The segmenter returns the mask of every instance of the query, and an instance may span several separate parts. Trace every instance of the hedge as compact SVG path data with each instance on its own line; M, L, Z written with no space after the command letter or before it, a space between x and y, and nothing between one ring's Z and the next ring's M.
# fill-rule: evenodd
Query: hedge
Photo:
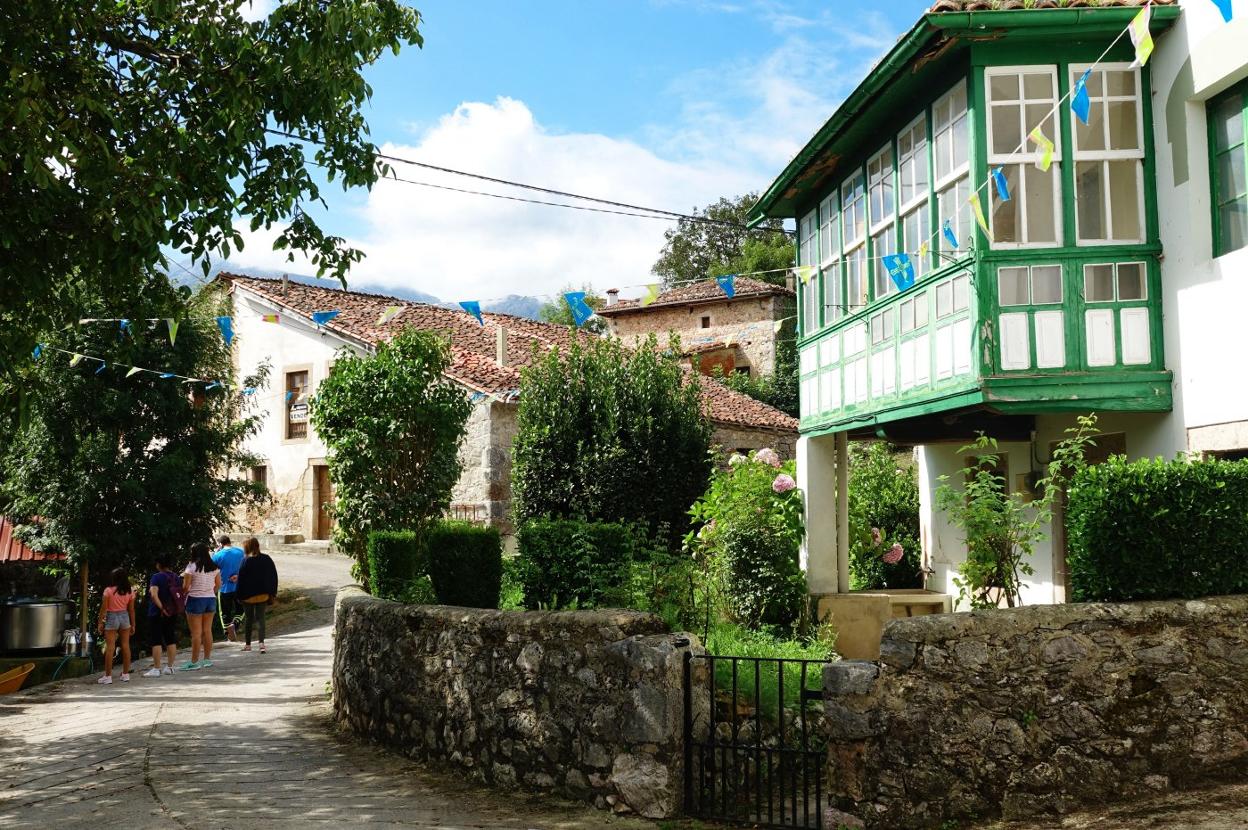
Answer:
M480 608L499 608L502 577L502 541L497 528L476 526L463 521L445 521L435 524L427 533L426 566L439 604Z
M625 594L635 550L634 531L625 524L558 519L536 519L522 525L517 537L526 606L531 609L584 608L626 603L629 599Z
M413 581L425 572L424 547L415 531L374 530L369 533L367 539L367 554L369 569L369 588L372 595L383 598L398 600L404 597Z
M1114 456L1105 463L1089 467L1076 474L1069 489L1067 513L1068 557L1073 598L1079 601L1118 601L1193 597L1248 592L1248 462L1201 461L1145 459L1130 462Z

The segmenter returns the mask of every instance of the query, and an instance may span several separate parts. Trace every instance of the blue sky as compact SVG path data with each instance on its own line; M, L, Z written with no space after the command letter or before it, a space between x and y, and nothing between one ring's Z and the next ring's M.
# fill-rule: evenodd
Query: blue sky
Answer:
M375 94L367 115L376 141L396 156L678 211L766 185L898 37L913 24L927 4L906 0L870 4L773 0L512 0L429 0L416 4L424 16L425 47L385 57L367 73ZM367 193L345 194L330 188L330 210L316 215L327 230L346 237L369 254L352 278L356 287L415 287L449 300L554 292L570 282L598 288L643 284L661 245L665 222L523 205L388 182ZM272 233L259 232L235 263L283 268L283 256L269 250ZM403 167L399 175L424 181L515 194L513 190Z

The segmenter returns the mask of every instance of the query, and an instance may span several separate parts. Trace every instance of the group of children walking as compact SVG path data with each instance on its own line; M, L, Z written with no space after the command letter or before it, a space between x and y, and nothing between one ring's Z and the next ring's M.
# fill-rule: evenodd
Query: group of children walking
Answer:
M167 553L156 556L156 570L148 582L146 617L153 664L142 676L151 678L174 674L178 639L177 619L185 613L191 638L191 659L177 669L191 672L212 667L212 617L219 612L228 641L238 641L237 627L243 622L245 642L242 651L252 651L253 628L258 635L258 650L265 653L265 611L277 596L278 578L274 561L261 551L257 538L248 538L241 549L231 545L230 537L223 535L217 538L219 548L211 553L205 543L191 545L190 561L179 576L172 571L173 561ZM111 572L110 585L104 588L98 628L105 639L104 673L97 682L111 685L115 650L119 644L122 658L121 682L129 682L131 663L130 637L134 631L137 599L126 571L120 567Z

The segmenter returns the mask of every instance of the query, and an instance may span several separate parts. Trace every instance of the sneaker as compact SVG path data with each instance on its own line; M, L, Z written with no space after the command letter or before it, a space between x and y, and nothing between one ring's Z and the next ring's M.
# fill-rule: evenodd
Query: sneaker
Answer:
M260 653L265 653L266 651L266 647L265 645L262 641L259 645L259 649Z
M141 674L143 677L150 678L158 677L162 675L161 669L154 667Z
M130 674L126 672L122 672L119 679L123 682L129 682L130 678Z
M252 647L250 643L244 645L241 651L247 652L252 651Z
M174 669L170 666L168 666L163 669L163 675L174 675Z
M208 659L204 659L199 664L199 668L204 669L212 667L214 665L212 661Z
M188 662L179 668L180 671L194 671L200 669L200 664L196 662Z
M97 680L97 684L104 685L109 685L113 683L113 678L108 675L103 675Z
M237 638L236 625L232 623L226 627L225 631L228 641L233 642L237 642Z

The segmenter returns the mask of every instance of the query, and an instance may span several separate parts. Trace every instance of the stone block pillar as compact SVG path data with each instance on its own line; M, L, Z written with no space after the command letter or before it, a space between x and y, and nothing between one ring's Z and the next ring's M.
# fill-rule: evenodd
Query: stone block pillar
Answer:
M835 593L848 589L848 584L841 585L838 561L836 445L834 436L800 436L797 445L797 464L798 484L804 496L806 534L801 551L801 563L806 572L809 592L814 595Z

